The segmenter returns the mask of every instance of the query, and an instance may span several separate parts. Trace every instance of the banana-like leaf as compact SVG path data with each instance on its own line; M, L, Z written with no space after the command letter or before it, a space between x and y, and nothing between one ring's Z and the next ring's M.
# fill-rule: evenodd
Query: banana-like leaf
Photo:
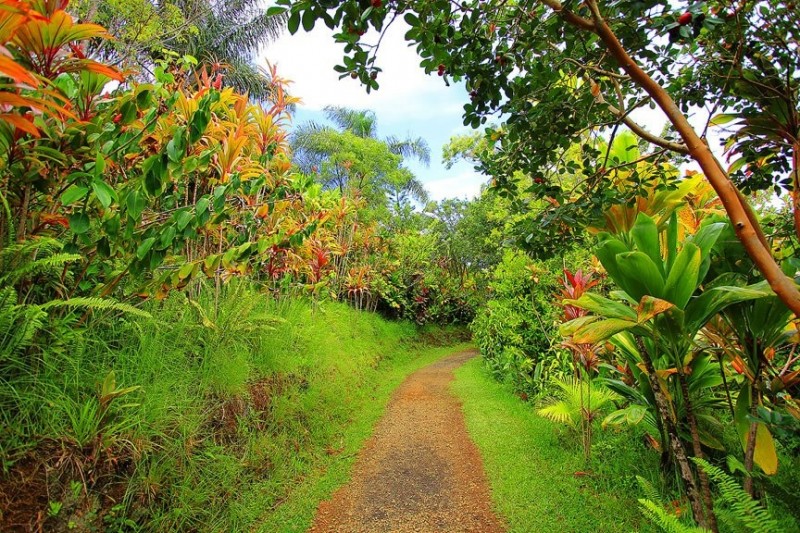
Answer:
M695 332L702 328L709 319L727 306L741 302L770 296L774 294L766 281L764 281L745 287L726 286L716 287L708 290L687 304L686 309L685 323L687 331Z
M660 252L660 247L659 232L654 220L644 213L640 212L637 217L636 222L630 232L635 244L639 250L647 255L659 269L660 273L664 276L664 272L663 263Z
M690 242L694 243L700 250L703 258L707 256L719 237L726 224L727 223L718 222L705 225L697 231L697 232L694 236L690 238Z
M572 305L588 311L596 315L607 318L614 318L627 319L631 320L636 318L636 312L628 306L622 303L604 297L595 293L588 292L582 295L579 299L571 300L564 300L564 304Z
M656 316L666 312L674 308L674 304L668 301L645 295L641 300L639 305L636 310L637 320L638 324L643 324Z
M778 461L774 440L771 434L767 428L763 423L757 423L756 440L754 454L754 463L760 467L768 476L777 473ZM735 420L744 451L747 447L750 425L751 423L748 417L751 408L752 398L750 390L750 385L747 381L740 390L735 409Z
M595 253L601 263L612 279L624 290L628 292L627 284L625 278L620 272L617 261L617 256L622 253L629 252L629 248L620 240L612 237L600 241Z
M622 253L616 257L621 275L625 277L627 283L634 292L629 294L638 300L647 295L658 297L663 297L665 283L664 278L659 269L650 257L645 253L638 251Z
M601 317L594 315L588 315L586 316L579 317L562 324L559 328L559 332L562 336L567 337L573 335L575 331L593 322L600 320Z
M638 323L634 320L612 318L610 319L594 321L576 330L572 335L573 342L578 343L583 343L594 344L607 339L619 332L629 330L638 326Z
M664 297L675 304L679 308L684 308L696 289L698 284L698 277L701 259L701 253L699 248L694 244L689 242L685 244L683 248L676 258L669 272L665 286Z

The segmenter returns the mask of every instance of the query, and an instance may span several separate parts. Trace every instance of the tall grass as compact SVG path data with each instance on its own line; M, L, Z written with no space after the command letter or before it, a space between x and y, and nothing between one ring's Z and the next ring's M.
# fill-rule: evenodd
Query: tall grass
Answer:
M38 350L25 352L35 357L10 376L0 395L3 411L0 446L5 471L0 482L0 493L7 492L24 477L38 479L0 514L0 529L15 527L26 513L32 521L41 510L45 528L103 527L118 530L175 531L247 531L268 520L305 480L319 478L320 471L358 447L354 440L365 438L379 411L372 404L387 401L389 386L414 367L445 352L416 343L417 330L412 324L391 322L332 301L315 306L298 299L275 300L264 296L246 283L232 283L219 294L201 289L195 299L175 292L164 301L147 305L151 318L110 315L79 331L69 326L40 337ZM296 524L305 524L317 500L306 498L291 511L301 515Z

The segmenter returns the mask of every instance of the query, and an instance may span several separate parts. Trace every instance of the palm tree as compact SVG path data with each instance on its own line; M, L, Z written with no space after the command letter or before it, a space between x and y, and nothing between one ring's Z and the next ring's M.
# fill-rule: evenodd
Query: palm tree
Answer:
M79 0L71 8L80 18L101 24L117 37L116 43L93 52L107 60L136 65L144 72L149 71L155 61L163 58L165 52L179 56L190 55L199 60L203 68L213 65L225 72L224 83L259 99L266 99L269 95L270 85L268 76L255 66L253 59L260 47L277 38L286 26L286 17L269 15L260 0L170 0L158 2L147 0L119 8L119 2Z
M377 117L372 110L358 110L337 106L325 106L324 111L325 115L336 127L325 126L312 121L298 127L293 134L292 141L296 163L305 173L316 173L325 163L330 161L337 146L338 135L347 134L384 144L390 153L401 158L397 172L373 177L379 187L388 195L392 205L397 208L412 199L424 205L428 200L428 195L421 181L402 165L402 161L407 158L415 158L426 166L430 165L430 150L427 143L422 137L401 139L394 136L379 139L377 132ZM336 186L343 191L347 188L346 183L354 181L355 176L346 167L336 166L331 172L331 176L323 179L323 186Z

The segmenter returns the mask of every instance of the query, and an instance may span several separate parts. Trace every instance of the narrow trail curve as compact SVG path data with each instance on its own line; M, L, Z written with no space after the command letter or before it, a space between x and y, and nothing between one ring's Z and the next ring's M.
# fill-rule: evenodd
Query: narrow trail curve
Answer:
M453 378L453 371L474 356L476 352L464 352L450 356L414 373L397 389L372 437L360 452L354 467L352 481L337 491L330 500L320 504L310 533L447 532L502 533L504 529L501 522L491 509L489 492L479 452L467 434L460 402L451 394L449 385Z

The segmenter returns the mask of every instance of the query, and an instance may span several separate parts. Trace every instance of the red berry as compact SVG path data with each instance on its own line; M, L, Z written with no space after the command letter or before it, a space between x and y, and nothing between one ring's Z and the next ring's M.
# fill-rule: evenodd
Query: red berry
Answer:
M119 124L120 123L122 119L122 115L118 113L113 117L113 121L115 124Z
M692 20L693 16L692 13L688 12L683 12L678 19L678 23L681 25L685 25L689 24Z
M440 64L439 66L438 64L438 74L439 76L443 76L446 71L446 67L444 64Z
M350 76L353 80L354 79L358 78L358 73L356 71L352 71L350 74Z
M382 0L372 0L371 5L374 7L372 8L378 9L378 8L382 7Z
M535 177L533 181L537 184L540 184L544 182L543 178L539 177L536 178Z

